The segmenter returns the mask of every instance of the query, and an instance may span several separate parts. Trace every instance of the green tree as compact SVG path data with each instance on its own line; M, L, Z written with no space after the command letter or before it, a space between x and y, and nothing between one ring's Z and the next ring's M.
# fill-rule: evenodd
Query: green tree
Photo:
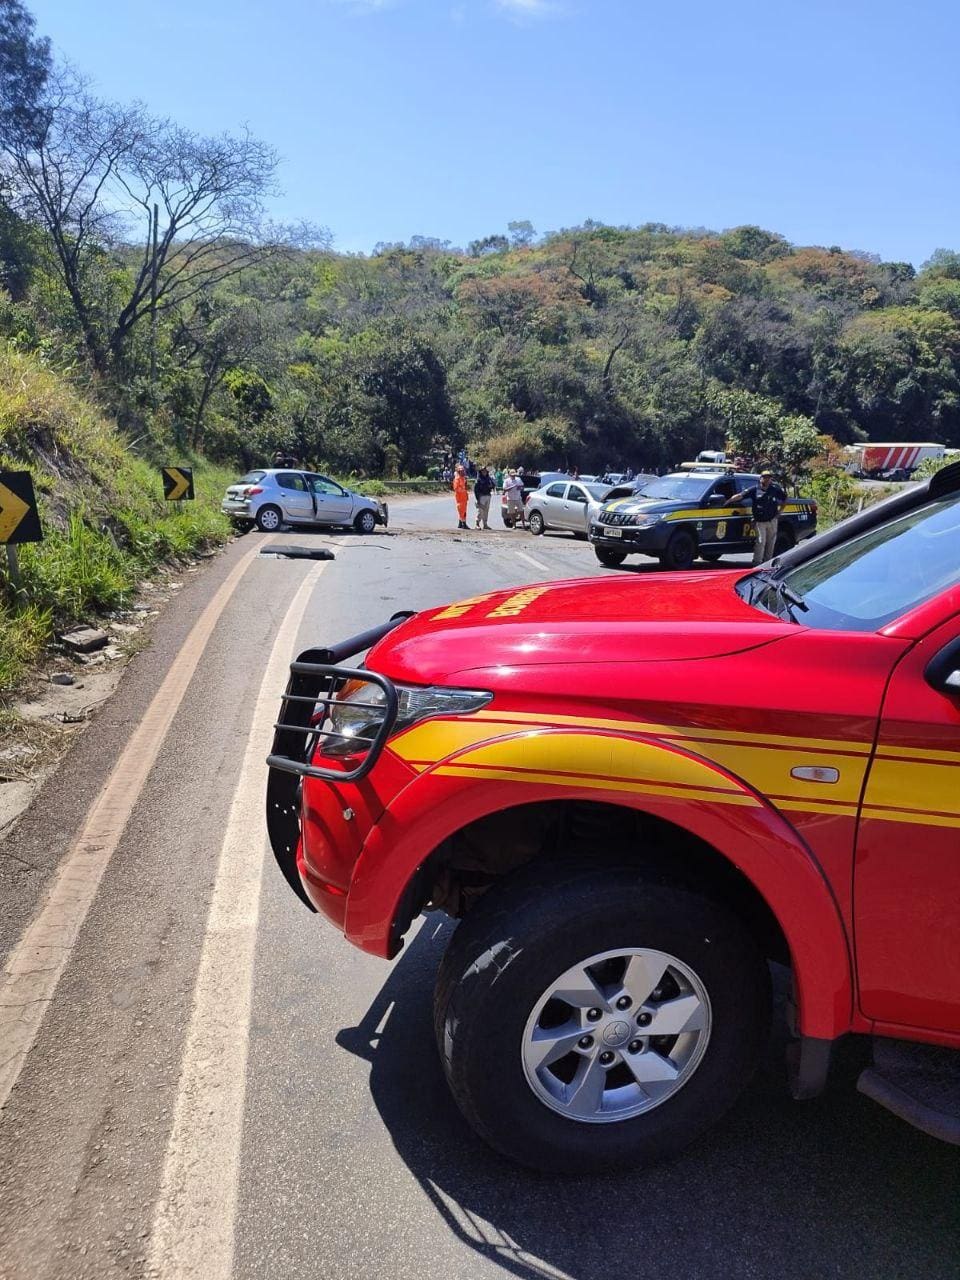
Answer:
M768 457L782 448L781 406L775 401L746 390L723 388L711 390L707 397L708 403L724 422L727 441L732 451L755 462Z
M18 0L0 0L0 144L21 144L35 134L41 122L43 95L51 67L49 39L35 37L35 20Z
M472 257L481 257L491 254L503 252L509 249L510 243L506 237L501 234L494 234L469 242L468 251Z
M806 471L811 462L822 454L823 448L822 438L812 420L799 414L780 418L780 443L773 458L796 483Z
M451 440L456 436L455 425L448 393L446 372L434 349L421 337L403 331L389 334L372 348L361 376L361 385L368 399L371 423L382 438L381 465L383 460L383 449L388 444L395 448L398 469L401 475L422 474L426 457L435 438Z
M939 247L922 266L921 270L924 275L935 275L960 281L960 252Z
M719 242L727 252L738 258L759 261L768 260L790 253L790 247L784 237L776 233L768 232L755 225L744 225L732 229L724 233Z
M508 230L512 247L517 248L524 248L530 246L536 238L536 232L530 220L516 220L508 222Z

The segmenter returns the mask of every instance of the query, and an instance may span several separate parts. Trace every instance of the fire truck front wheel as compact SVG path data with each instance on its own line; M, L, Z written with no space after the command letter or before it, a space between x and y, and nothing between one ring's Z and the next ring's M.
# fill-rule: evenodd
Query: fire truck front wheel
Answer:
M743 923L722 904L621 863L599 869L596 862L568 866L557 875L534 863L491 888L456 931L437 978L435 1024L443 1067L457 1104L470 1124L494 1149L528 1167L575 1176L652 1163L677 1154L724 1114L735 1101L755 1070L769 1024L770 990L767 965Z

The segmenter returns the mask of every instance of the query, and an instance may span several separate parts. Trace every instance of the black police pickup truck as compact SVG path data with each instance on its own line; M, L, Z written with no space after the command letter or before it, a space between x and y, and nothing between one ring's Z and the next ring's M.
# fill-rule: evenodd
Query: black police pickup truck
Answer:
M751 552L756 538L749 504L730 505L731 496L759 484L759 475L718 468L710 469L696 466L647 481L638 487L622 485L611 491L597 517L591 521L587 534L601 564L617 568L631 553L657 557L666 569L687 569L698 557L713 562L725 554ZM817 504L811 499L787 498L779 522L775 554L780 554L816 532Z

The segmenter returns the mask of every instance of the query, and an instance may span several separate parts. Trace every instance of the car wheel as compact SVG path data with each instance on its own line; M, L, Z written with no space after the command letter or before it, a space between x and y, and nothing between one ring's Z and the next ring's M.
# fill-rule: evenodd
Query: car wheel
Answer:
M595 554L600 563L609 568L617 568L621 566L626 558L626 554L595 548Z
M695 536L687 530L679 530L673 534L660 558L664 567L670 569L687 569L692 566L697 556L697 542Z
M767 964L741 921L722 904L626 863L599 864L594 860L555 870L536 863L494 885L457 930L439 971L435 996L435 1024L444 1072L460 1110L481 1137L503 1154L533 1168L578 1176L671 1158L717 1121L736 1100L756 1068L768 1028L771 999Z
M774 548L774 556L779 556L792 549L795 544L795 540L791 531L787 529L778 530Z
M376 525L376 518L373 512L369 510L363 510L356 515L354 522L354 528L358 534L370 535L374 532Z
M535 511L529 515L528 523L529 529L533 535L538 536L543 534L546 526L542 515L539 511Z
M583 541L587 540L587 536L586 532L578 531L574 531L573 536L575 540Z
M259 509L255 518L255 522L259 530L266 533L276 532L282 524L282 513L279 507L271 504L266 504Z

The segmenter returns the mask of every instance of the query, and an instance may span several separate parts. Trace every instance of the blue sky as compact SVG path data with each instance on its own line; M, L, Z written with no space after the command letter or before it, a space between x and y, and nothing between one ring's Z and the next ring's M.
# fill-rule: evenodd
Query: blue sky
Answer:
M960 103L956 57L960 39L959 0L684 0L161 0L27 0L43 33L109 97L135 98L203 133L248 127L283 156L276 215L326 225L339 249L369 251L375 243L431 234L458 244L503 229L511 219L529 219L541 233L592 218L616 224L650 221L717 228L757 222L799 243L838 244L920 264L936 247L960 248Z

